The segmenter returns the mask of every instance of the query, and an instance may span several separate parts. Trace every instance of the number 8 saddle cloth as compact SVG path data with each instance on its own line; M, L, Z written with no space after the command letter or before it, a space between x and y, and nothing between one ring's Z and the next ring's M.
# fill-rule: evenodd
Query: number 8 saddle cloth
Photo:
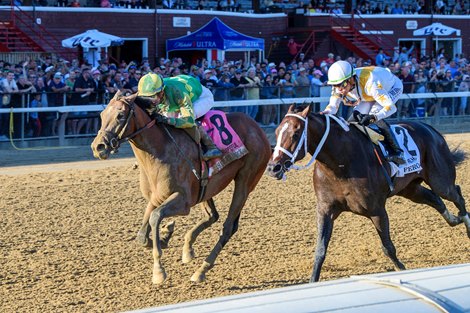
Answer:
M205 114L201 121L201 125L206 131L218 148L222 153L222 157L209 160L208 162L209 170L208 176L210 177L235 160L239 159L249 152L235 131L228 122L225 112L217 110L211 110Z

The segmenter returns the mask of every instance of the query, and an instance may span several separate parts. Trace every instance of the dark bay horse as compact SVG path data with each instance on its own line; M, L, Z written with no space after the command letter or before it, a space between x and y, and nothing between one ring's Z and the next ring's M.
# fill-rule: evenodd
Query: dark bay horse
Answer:
M403 177L396 177L393 182L394 188L390 193L389 184L374 151L372 142L355 127L346 132L332 117L311 112L311 105L300 111L292 106L276 130L277 144L269 163L267 173L280 180L295 162L306 156L307 150L315 159L313 174L313 183L317 200L317 220L318 234L313 271L310 281L314 282L319 280L321 268L325 258L335 219L345 210L370 218L380 237L385 255L390 258L397 270L406 269L397 257L395 248L390 237L388 216L385 207L386 199L397 194L417 203L430 205L440 213L451 227L464 222L470 239L470 220L459 186L455 184L456 174L455 166L464 160L467 154L457 149L451 151L442 135L429 125L417 122L400 123L411 135L420 151L421 171L408 174ZM452 201L459 210L458 217L449 212L441 198ZM384 164L389 175L391 170L389 164ZM422 181L426 183L430 188L421 185Z
M138 233L136 240L145 246L151 245L154 261L152 282L156 284L163 283L167 276L161 262L162 250L169 239L168 235L159 234L162 220L171 216L188 215L191 208L202 201L206 216L186 233L182 259L185 264L194 258L193 244L199 234L218 220L218 213L212 198L234 181L234 189L231 204L219 238L211 252L197 271L192 275L191 280L198 283L205 279L205 273L213 267L216 257L237 230L241 211L244 206L248 196L254 189L265 171L271 152L271 148L266 136L254 120L242 113L232 113L227 115L228 120L243 142L249 153L229 164L209 179L203 198L199 201L200 182L195 174L201 174L200 151L197 146L183 130L156 123L143 108L135 96L124 96L117 94L101 114L102 127L91 145L95 157L106 160L112 151L116 150L122 142L129 140L139 166L141 192L148 202L144 215L141 228Z

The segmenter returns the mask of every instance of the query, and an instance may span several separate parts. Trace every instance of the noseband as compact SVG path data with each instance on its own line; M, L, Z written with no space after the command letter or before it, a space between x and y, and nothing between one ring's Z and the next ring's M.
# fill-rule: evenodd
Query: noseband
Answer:
M115 132L118 135L112 137L109 141L109 144L111 148L113 153L116 153L121 144L126 141L130 140L143 131L155 125L156 122L154 118L144 126L127 136L123 137L125 132L129 125L131 119L135 114L135 101L130 102L123 100L118 100L121 101L129 107L129 113L124 124L122 126L120 130ZM112 134L107 131L102 131L100 130L98 134L102 132L106 134Z
M304 122L304 128L302 134L295 151L291 153L291 152L281 146L282 136L284 132L288 127L288 123L285 123L281 130L277 139L276 146L273 153L273 158L275 158L282 152L291 158L290 160L285 162L284 167L283 165L285 171L289 171L291 169L299 170L307 168L311 166L315 160L317 156L321 150L326 140L329 133L330 127L330 117L336 119L336 117L325 113L326 123L326 128L325 132L316 149L310 161L304 166L300 166L294 165L299 152L303 145L304 149L305 155L307 155L308 149L307 143L308 143L307 137L308 129L308 118L309 117L305 118L299 114L289 113L285 117L290 116L298 118Z

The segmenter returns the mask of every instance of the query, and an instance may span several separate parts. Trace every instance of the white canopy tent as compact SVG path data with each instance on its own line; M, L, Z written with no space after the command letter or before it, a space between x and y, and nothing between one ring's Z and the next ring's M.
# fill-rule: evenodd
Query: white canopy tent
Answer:
M438 49L438 42L439 36L448 36L456 32L456 36L460 36L460 30L455 28L450 27L441 23L435 23L431 24L422 28L413 31L413 35L416 36L436 36L436 52Z

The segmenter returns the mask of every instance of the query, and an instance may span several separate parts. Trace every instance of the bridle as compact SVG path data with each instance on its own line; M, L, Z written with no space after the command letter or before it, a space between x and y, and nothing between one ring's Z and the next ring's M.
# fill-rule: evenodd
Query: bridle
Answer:
M154 126L156 122L155 119L151 119L148 123L134 132L125 137L123 137L129 125L130 121L133 116L135 117L135 101L130 102L125 99L117 99L121 101L129 107L129 113L127 117L125 122L119 130L119 131L114 132L118 135L114 136L108 131L104 130L104 131L100 130L97 134L104 133L110 135L111 139L109 141L109 145L111 148L113 153L116 153L121 144L126 141L130 140L145 130Z
M335 119L338 123L342 124L336 116L328 114L324 115L326 119L326 128L324 133L313 154L311 158L307 165L302 166L298 166L294 164L299 153L303 146L305 155L307 155L308 149L308 141L307 137L308 129L308 117L304 118L304 117L298 114L292 113L288 113L285 117L289 116L297 118L304 122L304 128L300 139L297 146L293 152L281 147L281 141L284 133L289 126L287 122L283 125L280 131L278 136L276 146L273 153L273 158L276 158L279 154L281 152L285 154L291 158L282 165L284 172L287 172L291 169L300 170L305 169L311 166L320 152L328 136L330 129L330 118Z

